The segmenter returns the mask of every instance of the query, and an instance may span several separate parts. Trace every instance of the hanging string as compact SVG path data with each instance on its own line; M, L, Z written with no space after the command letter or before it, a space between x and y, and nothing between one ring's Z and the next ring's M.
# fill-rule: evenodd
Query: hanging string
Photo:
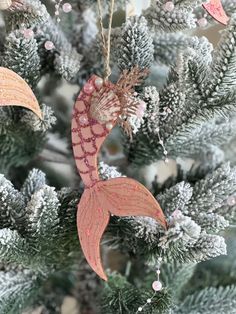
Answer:
M103 18L103 13L102 9L101 0L97 0L98 4L99 20L100 32L101 34L103 55L104 59L104 79L107 80L111 74L110 61L111 42L111 38L112 22L113 18L114 6L115 0L111 0L111 2L109 12L109 20L108 27L107 40L104 33Z

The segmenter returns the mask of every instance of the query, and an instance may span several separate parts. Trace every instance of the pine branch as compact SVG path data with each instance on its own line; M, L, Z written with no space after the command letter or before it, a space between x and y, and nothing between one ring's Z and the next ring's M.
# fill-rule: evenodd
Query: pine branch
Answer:
M116 52L118 66L121 71L127 69L131 69L136 66L141 69L148 69L153 61L153 50L152 37L148 30L147 23L144 17L133 17L128 19L121 29L120 41L118 42L117 53Z
M139 306L140 306L146 303L146 300L152 296L152 291L145 289L138 289L133 286L123 277L119 275L115 274L111 274L108 282L105 286L102 294L101 307L101 312L105 314L122 313L129 313L135 314ZM165 313L170 306L171 302L171 297L166 290L162 290L161 292L157 294L153 300L152 305L148 305L143 311L144 313L149 314L154 314L158 309L158 313Z
M10 32L16 29L16 25L25 25L26 28L33 28L33 27L46 22L49 18L49 15L45 6L38 0L24 0L22 5L17 9L10 11L6 13L5 18L6 23L8 32Z
M208 98L214 98L216 95L220 95L226 92L230 92L235 87L236 75L235 77L236 56L235 42L236 40L236 15L233 15L229 24L226 30L224 30L220 41L216 49L214 50L213 59L210 70L211 75L206 78L205 83L205 87Z
M233 286L226 287L222 287L216 288L210 287L195 293L185 298L182 304L177 309L176 313L181 314L195 314L196 312L201 313L212 314L217 312L222 313L227 313L231 314L235 313L235 302L236 288Z
M160 31L169 32L175 32L180 30L191 29L196 27L194 14L193 13L193 6L189 4L190 5L184 6L180 5L176 5L173 11L170 12L164 9L164 1L160 1L156 2L157 1L152 0L151 5L148 9L144 11L144 15L148 22L150 27L154 30L160 32Z
M38 293L39 283L39 279L35 275L35 274L29 271L25 271L13 272L14 271L5 273L0 271L0 312L3 314L18 314L22 313L22 309L31 304L32 301L34 300Z
M12 32L7 36L4 49L5 48L3 60L3 66L8 68L19 74L31 87L35 88L40 78L40 59L38 53L38 46L36 41L33 37L29 39L25 38L21 30L17 30Z

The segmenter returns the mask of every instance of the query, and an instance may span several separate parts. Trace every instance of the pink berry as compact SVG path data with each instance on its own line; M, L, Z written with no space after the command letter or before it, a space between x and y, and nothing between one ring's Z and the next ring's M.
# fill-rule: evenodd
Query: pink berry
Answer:
M94 87L94 86L89 83L87 83L83 86L85 87L83 88L85 93L88 94L92 94L95 88Z
M154 281L152 285L153 290L156 291L160 291L162 288L162 283L159 281Z
M71 12L72 8L71 4L69 3L64 3L62 8L65 13L67 13Z
M34 35L34 33L32 29L24 29L23 34L26 39L29 39L33 37Z
M44 45L46 50L51 50L55 48L54 44L52 44L54 43L50 41L46 41Z
M200 27L206 27L208 23L208 22L206 18L202 18L197 21L197 22Z
M171 1L169 1L165 3L163 7L164 10L169 12L173 11L175 7L173 2Z

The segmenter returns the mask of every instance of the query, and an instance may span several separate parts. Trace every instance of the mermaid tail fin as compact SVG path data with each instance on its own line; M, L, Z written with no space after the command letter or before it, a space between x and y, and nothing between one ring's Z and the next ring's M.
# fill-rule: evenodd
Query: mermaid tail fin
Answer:
M101 207L100 206L99 194L96 191L94 186L93 188L86 190L82 196L79 205L78 203L77 221L77 225L80 242L82 249L87 261L91 267L103 280L107 280L107 277L104 271L101 260L100 249L100 242L103 234L109 222L110 215L108 211Z
M165 228L167 227L164 215L158 203L149 191L140 183L132 179L121 177L123 178L117 178L106 181L100 181L93 187L85 191L78 206L77 224L78 228L78 232L82 249L88 262L92 268L102 279L107 280L107 278L102 265L100 253L100 241L109 221L110 213L120 217L125 216L143 216L150 217L156 220Z
M106 206L111 214L122 217L125 216L144 216L153 218L157 221L165 228L167 227L166 222L164 215L160 206L156 200L153 196L143 185L136 181L132 179L124 177L119 177L106 181L102 182L102 190L105 197L104 198L106 202Z
M222 24L226 26L229 19L229 18L226 14L222 5L221 0L211 0L207 3L204 3L203 6L208 13L216 20Z

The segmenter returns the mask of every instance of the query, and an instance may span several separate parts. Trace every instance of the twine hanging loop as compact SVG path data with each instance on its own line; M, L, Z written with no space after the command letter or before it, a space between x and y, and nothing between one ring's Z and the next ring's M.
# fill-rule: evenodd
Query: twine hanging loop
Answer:
M111 0L109 11L109 17L108 28L107 39L104 32L103 17L103 12L102 7L101 0L97 0L98 4L99 19L99 23L100 31L102 42L102 47L104 62L104 79L107 80L111 74L110 62L111 42L111 38L112 22L113 18L114 6L115 0Z

